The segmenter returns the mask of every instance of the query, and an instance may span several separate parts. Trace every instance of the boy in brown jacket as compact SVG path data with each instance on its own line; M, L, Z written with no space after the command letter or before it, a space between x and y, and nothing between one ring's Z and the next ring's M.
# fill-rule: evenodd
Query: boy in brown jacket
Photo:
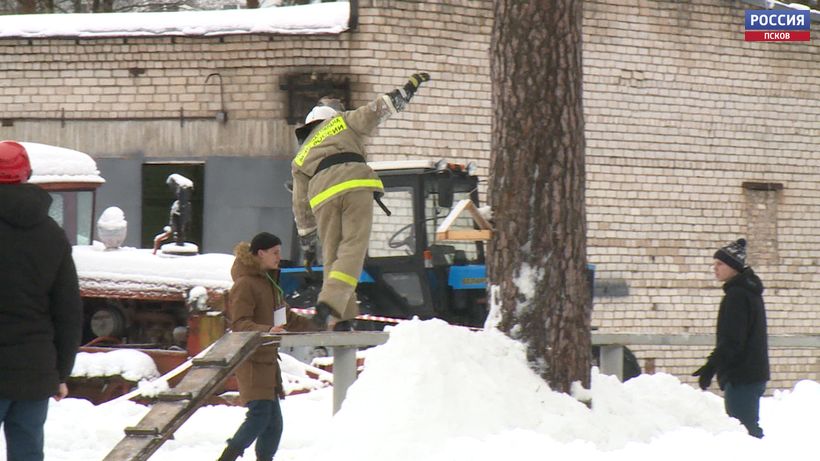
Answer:
M286 331L315 331L317 327L308 319L291 312L285 303L283 293L278 284L279 264L281 257L281 240L274 235L264 232L256 235L250 243L242 242L234 248L235 260L230 273L234 282L230 292L229 314L232 331L255 331L275 333ZM278 351L276 345L263 345L256 350L251 357L239 366L236 373L241 399L248 409L245 420L228 443L218 461L234 461L256 440L256 461L270 461L277 450L283 427L283 420L278 399L284 397L281 374L277 360ZM280 316L283 323L279 324L274 320Z
M364 145L365 137L390 116L404 109L422 82L430 80L428 73L413 74L403 87L383 95L355 110L345 111L339 99L322 98L307 116L304 125L295 131L301 146L292 163L293 187L293 210L301 245L308 265L314 262L318 240L321 240L324 269L324 278L313 321L322 329L350 330L349 320L359 314L355 291L367 251L373 219L373 198L389 214L378 198L383 194L383 185L377 175L368 165Z

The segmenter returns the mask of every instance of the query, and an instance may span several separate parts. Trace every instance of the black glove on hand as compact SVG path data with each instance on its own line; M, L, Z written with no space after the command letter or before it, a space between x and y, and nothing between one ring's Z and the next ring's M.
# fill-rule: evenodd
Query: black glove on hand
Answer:
M428 73L416 73L411 75L408 81L404 86L404 90L406 95L406 101L410 102L409 101L422 82L426 82L430 80L430 77Z
M715 369L711 364L707 363L695 371L692 375L693 376L699 377L699 386L702 390L706 390L710 386L715 373Z
M403 88L394 90L387 94L397 112L403 111L407 104L415 93L421 83L429 81L430 77L428 73L414 73L409 79Z
M318 239L317 233L315 230L306 235L299 237L300 245L304 256L305 266L310 267L315 264L317 255Z

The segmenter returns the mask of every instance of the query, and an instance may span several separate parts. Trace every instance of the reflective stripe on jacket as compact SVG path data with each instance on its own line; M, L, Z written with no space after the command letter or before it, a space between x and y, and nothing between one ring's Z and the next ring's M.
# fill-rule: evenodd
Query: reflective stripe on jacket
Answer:
M299 234L304 235L314 230L316 226L314 211L339 196L354 190L365 189L383 193L383 185L377 174L365 163L346 163L334 165L316 173L317 169L322 160L330 156L345 152L359 154L367 160L364 143L366 138L377 126L394 112L384 98L380 97L353 111L347 111L316 125L299 148L292 163L293 187L293 212Z

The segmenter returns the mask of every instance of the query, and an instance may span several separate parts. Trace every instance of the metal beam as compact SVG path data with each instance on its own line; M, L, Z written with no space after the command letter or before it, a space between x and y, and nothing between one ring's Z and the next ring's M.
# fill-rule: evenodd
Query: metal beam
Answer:
M622 345L626 346L643 345L672 346L715 346L715 334L657 334L635 333L610 333L592 332L592 344L601 346L612 345ZM820 348L820 334L813 335L768 335L768 347L801 348Z

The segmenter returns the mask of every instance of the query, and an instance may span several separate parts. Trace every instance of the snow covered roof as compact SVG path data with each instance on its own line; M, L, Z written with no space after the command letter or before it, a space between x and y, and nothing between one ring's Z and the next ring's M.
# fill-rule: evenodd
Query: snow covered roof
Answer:
M202 286L209 290L218 290L229 289L232 285L230 270L235 257L227 254L203 254L188 256L170 256L154 255L149 249L123 248L112 250L105 250L102 244L96 241L94 245L78 245L73 247L73 256L80 281L81 292L85 295L148 299L184 299L188 291L197 286Z
M378 171L405 169L434 169L436 164L435 160L422 159L417 160L407 160L385 161L368 162L368 164L373 170Z
M49 183L94 183L101 184L106 181L101 177L95 161L87 154L70 149L37 143L25 142L20 142L25 148L29 156L32 167L32 176L29 180L30 183L40 184Z
M89 38L122 37L188 36L216 36L250 34L293 34L302 35L325 34L338 34L349 29L350 5L347 1L284 7L234 10L140 13L48 14L16 15L0 16L0 38Z

